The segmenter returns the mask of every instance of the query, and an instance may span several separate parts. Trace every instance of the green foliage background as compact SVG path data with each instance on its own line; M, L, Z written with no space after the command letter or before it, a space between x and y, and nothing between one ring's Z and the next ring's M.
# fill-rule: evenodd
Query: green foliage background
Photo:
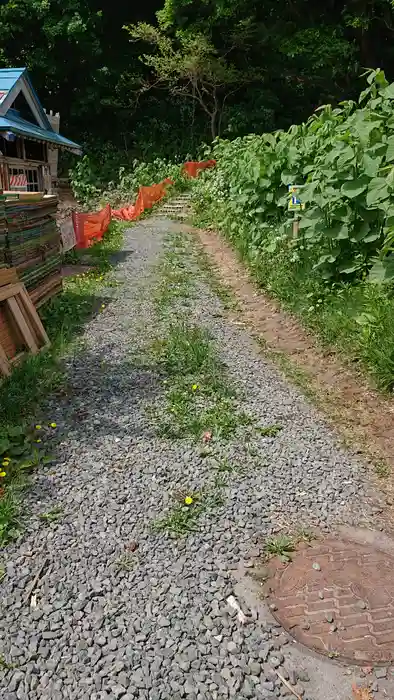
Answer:
M147 0L143 3L102 0L9 0L0 5L0 63L4 66L27 66L44 106L60 112L62 131L82 143L98 164L104 159L125 166L134 159L169 158L181 161L186 155L195 153L201 143L210 139L209 125L199 105L168 93L157 86L141 94L141 85L154 80L151 71L139 58L149 47L132 41L125 27L142 22L159 24L169 37L203 35L215 48L218 58L228 62L238 71L257 76L227 100L222 122L222 135L233 137L287 127L305 119L318 105L353 97L359 93L359 76L362 66L381 66L392 79L394 16L391 0L349 0L345 2L330 0L322 4L311 0L187 0Z
M381 386L391 388L394 384L393 280L394 276L394 83L389 84L380 69L367 73L367 85L356 102L344 101L337 107L323 106L304 123L291 126L289 130L248 136L231 141L217 140L210 155L218 160L216 169L204 173L194 185L194 197L202 223L213 224L225 233L251 267L259 282L291 308L300 313L309 325L317 329L325 341L338 346L355 361L361 361L375 376ZM299 232L294 236L292 228L294 214L288 212L288 184L302 185L301 196L306 210L299 212Z
M44 106L61 113L61 131L83 145L86 156L78 162L63 159L64 175L71 165L74 189L83 202L104 199L115 204L143 185L171 176L181 185L180 166L186 159L198 159L211 152L212 128L201 104L193 98L189 77L201 69L205 79L219 67L225 79L218 85L217 96L220 109L215 130L223 137L214 143L213 154L218 160L218 170L206 173L195 186L201 212L228 235L251 266L259 281L298 313L330 343L334 343L374 374L381 386L391 388L394 383L393 278L394 204L394 87L394 0L327 0L324 4L311 0L163 0L147 0L143 3L101 0L9 0L0 4L0 66L27 66ZM286 187L289 183L306 185L303 194L306 207L297 240L289 234ZM158 55L158 45L148 41L151 31L137 32L139 26L153 27L167 42L164 57ZM166 67L167 83L157 79L157 66ZM182 65L182 71L172 83L171 66ZM198 36L206 47L196 63ZM367 85L359 76L369 67L381 67L367 73Z

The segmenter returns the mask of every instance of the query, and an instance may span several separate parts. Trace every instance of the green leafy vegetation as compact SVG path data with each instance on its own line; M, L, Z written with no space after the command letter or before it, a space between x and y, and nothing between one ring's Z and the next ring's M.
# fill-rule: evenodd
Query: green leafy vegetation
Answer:
M300 315L309 326L318 331L326 344L335 345L354 361L360 362L374 377L382 388L391 389L394 384L394 331L393 327L394 233L394 84L389 84L381 69L367 73L367 86L361 94L358 102L346 101L336 108L326 105L313 114L307 122L283 131L216 142L211 155L217 159L217 168L204 174L194 185L195 200L201 223L215 225L227 235L249 265L258 281L271 293ZM293 232L293 213L288 214L289 184L302 185L301 196L306 209L299 212L299 229L296 236Z
M99 208L108 203L115 207L125 202L130 203L130 200L136 197L139 187L157 184L168 178L172 179L173 183L167 191L170 195L187 190L191 183L182 175L183 162L178 164L166 159L156 158L149 162L135 160L126 167L114 164L110 171L100 163L91 155L85 154L70 171L70 178L72 187L77 200L91 209L95 207Z
M47 449L58 426L49 419L44 425L39 417L46 398L57 391L66 391L66 386L62 366L62 358L72 343L76 342L85 322L95 313L100 313L106 308L105 287L113 285L111 257L120 247L123 239L122 226L117 223L112 223L102 242L91 248L88 252L94 266L91 270L79 276L65 280L63 293L46 305L42 313L45 326L51 341L50 349L28 358L15 369L10 377L0 382L0 546L19 534L23 527L21 516L23 493L29 482L29 474L39 465L52 461ZM49 523L61 516L51 511L41 517ZM79 254L74 252L71 257L77 260Z

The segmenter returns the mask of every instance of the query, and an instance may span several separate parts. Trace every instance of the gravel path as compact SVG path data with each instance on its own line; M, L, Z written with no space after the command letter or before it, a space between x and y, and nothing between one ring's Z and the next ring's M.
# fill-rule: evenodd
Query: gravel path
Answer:
M189 315L212 329L231 374L242 394L242 406L263 425L280 423L284 430L275 438L258 437L246 452L240 436L226 447L226 455L241 459L247 469L230 479L222 506L202 517L198 531L179 541L152 532L151 523L163 513L177 488L200 488L210 477L209 463L191 442L160 439L146 409L164 400L158 374L137 366L133 359L156 326L151 303L154 266L159 260L166 232L175 226L166 220L152 219L126 232L124 249L119 258L118 275L123 284L114 290L103 313L90 322L77 352L66 363L72 395L58 403L49 403L46 419L57 422L61 438L55 465L44 466L36 476L28 501L32 512L24 538L8 548L5 557L7 574L0 586L0 696L5 700L92 700L144 698L152 700L221 700L225 698L268 700L291 697L274 672L277 667L312 700L344 700L349 696L350 680L328 662L312 660L294 647L257 601L243 594L236 568L241 560L248 566L262 547L262 539L282 526L315 525L329 531L337 522L368 522L372 513L358 463L342 449L315 410L266 363L246 330L226 320L221 304L201 279ZM249 624L241 626L226 600L234 591L244 610L252 615ZM37 588L37 607L27 605L31 583L43 564L42 576ZM45 526L38 514L61 507L64 516Z

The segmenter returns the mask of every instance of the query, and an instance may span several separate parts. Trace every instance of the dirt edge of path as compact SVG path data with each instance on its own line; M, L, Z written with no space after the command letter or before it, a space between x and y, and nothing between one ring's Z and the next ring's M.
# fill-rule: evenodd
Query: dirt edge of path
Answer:
M366 457L373 463L372 476L387 495L388 506L394 504L394 399L384 397L374 390L366 378L357 374L344 364L336 354L319 346L317 339L307 332L291 314L284 311L253 282L245 265L239 261L235 252L216 232L192 227L192 231L203 247L221 282L233 292L239 310L230 313L233 322L246 322L265 353L279 368L288 379L299 386L305 395L322 410L331 423L338 429L346 444Z

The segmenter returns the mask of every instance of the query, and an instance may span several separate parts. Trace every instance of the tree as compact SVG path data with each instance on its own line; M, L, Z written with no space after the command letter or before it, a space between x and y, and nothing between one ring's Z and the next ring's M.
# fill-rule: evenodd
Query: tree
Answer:
M164 86L174 95L196 102L208 117L212 140L220 135L223 109L227 98L255 77L255 71L243 72L227 61L204 35L187 32L177 31L175 37L171 38L158 28L145 23L140 23L135 26L128 26L127 29L133 41L143 41L156 47L155 53L142 55L142 62L152 70L153 79L144 83L142 87L142 93L154 87Z

